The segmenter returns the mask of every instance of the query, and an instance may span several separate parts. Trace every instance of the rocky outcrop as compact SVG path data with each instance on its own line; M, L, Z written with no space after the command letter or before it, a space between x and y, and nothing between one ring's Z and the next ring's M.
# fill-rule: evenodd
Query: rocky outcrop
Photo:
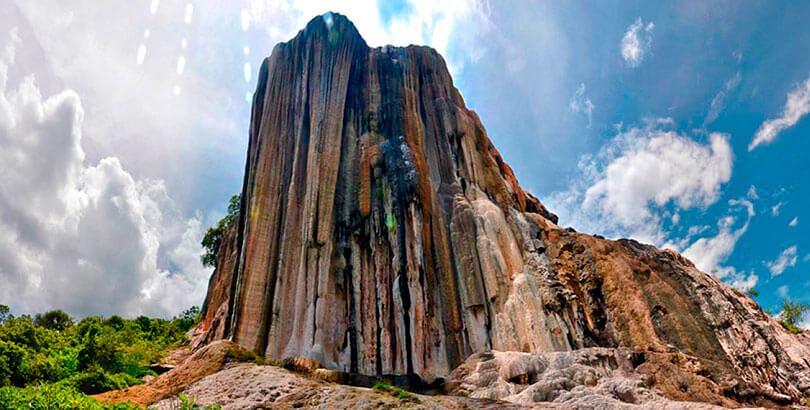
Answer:
M214 406L227 410L258 409L392 409L403 408L426 409L505 409L514 410L532 408L527 406L515 405L500 401L453 396L421 395L408 393L408 397L402 398L378 389L374 389L350 386L314 380L303 375L272 366L262 366L250 363L229 363L222 371L208 376L185 388L182 392L186 397L194 397L195 403L201 407ZM180 400L175 396L154 403L149 409L164 410L174 410L180 408Z
M398 376L398 381L413 384L441 382L471 354L493 350L537 353L567 351L593 347L620 348L632 352L638 360L670 355L676 363L654 360L634 364L632 371L651 373L646 381L669 398L705 399L692 393L689 383L698 383L706 401L717 403L788 404L810 394L810 351L807 337L787 334L749 298L738 294L679 255L629 240L609 241L557 227L557 218L521 187L490 141L476 114L467 109L440 56L430 48L416 46L369 48L348 20L337 14L316 17L291 41L277 45L261 67L252 110L249 143L239 222L213 277L198 338L228 338L250 350L273 359L309 357L332 369L354 374Z
M566 408L646 408L701 409L720 408L706 402L714 402L719 405L731 405L735 403L713 392L704 392L704 397L688 396L686 392L682 401L672 401L650 388L655 384L650 377L637 371L639 358L638 353L623 349L607 348L587 348L566 352L523 353L519 352L486 352L473 355L453 372L451 381L447 387L450 393L480 399L498 399L518 404L551 403L558 404ZM668 362L667 367L676 367L671 363L683 363L684 373L690 373L689 361L678 358L678 354L654 354L649 354L652 362ZM700 380L689 380L682 383L689 389L700 389ZM704 403L689 403L696 400ZM697 382L694 386L689 382Z

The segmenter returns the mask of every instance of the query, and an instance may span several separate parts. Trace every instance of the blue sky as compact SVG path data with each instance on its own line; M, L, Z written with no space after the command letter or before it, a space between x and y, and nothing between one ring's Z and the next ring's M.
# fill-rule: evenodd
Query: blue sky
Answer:
M479 114L490 136L523 185L560 215L560 224L609 237L631 237L682 252L703 269L740 288L755 286L764 307L774 308L785 295L810 303L808 225L808 175L810 88L810 5L745 1L693 2L588 2L376 1L362 2L245 0L240 2L146 0L119 3L75 0L0 4L1 88L0 143L6 163L0 170L9 177L0 192L0 227L11 233L0 241L0 274L10 285L0 289L0 301L23 313L59 306L77 315L107 313L173 315L189 304L201 304L210 271L198 265L200 235L222 215L228 197L241 189L250 105L258 65L277 42L289 40L310 18L330 10L348 15L371 46L429 44L442 53L468 106ZM86 283L108 283L109 298L96 298Z

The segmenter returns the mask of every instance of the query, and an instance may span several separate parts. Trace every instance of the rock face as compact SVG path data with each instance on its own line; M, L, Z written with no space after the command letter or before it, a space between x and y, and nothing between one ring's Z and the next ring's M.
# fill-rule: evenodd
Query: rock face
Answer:
M239 221L223 242L196 341L226 338L269 358L309 357L335 370L366 375L402 376L404 381L429 383L446 379L468 356L484 351L555 352L594 347L619 348L636 353L629 369L648 376L646 380L669 397L725 404L743 403L782 404L798 401L810 392L810 350L807 336L786 334L754 301L733 291L679 255L629 240L611 241L564 230L538 200L520 188L513 173L490 142L476 114L467 109L440 56L430 48L417 46L369 48L345 16L329 14L314 19L291 41L277 45L261 67L251 115L250 137ZM671 355L673 362L646 360L656 355Z

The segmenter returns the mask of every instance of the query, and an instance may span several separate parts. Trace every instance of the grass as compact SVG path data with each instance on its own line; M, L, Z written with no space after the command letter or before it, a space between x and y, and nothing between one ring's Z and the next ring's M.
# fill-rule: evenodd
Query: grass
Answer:
M386 393L400 400L415 403L420 403L421 401L417 396L400 388L381 382L377 382L372 388L375 390Z

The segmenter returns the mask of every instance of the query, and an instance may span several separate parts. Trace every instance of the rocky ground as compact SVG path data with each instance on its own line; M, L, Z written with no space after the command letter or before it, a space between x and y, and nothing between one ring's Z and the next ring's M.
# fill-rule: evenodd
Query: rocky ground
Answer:
M591 348L577 351L535 354L515 352L487 352L473 355L453 373L449 382L445 384L446 394L416 394L393 388L373 388L345 385L334 381L343 379L340 372L324 369L310 359L288 360L283 365L266 363L233 343L219 340L203 348L170 371L141 385L96 396L100 401L131 402L161 410L180 409L179 394L190 397L200 406L220 405L225 409L348 408L371 409L388 408L461 409L514 409L537 408L584 409L703 409L722 408L712 404L670 400L649 385L649 376L634 369L634 360L640 360L631 352L619 349Z

